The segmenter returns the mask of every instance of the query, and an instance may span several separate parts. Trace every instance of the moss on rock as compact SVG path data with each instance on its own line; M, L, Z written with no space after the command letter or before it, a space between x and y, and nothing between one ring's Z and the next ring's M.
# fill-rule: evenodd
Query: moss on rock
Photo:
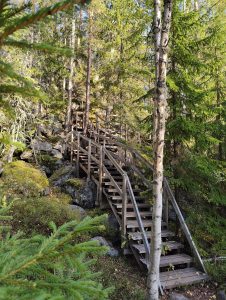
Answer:
M66 183L67 184L73 187L80 189L84 187L86 183L85 180L78 178L71 178L67 180Z
M23 161L15 161L4 166L4 171L2 175L1 182L2 189L6 196L11 197L22 197L20 196L32 197L37 196L43 193L43 192L49 185L48 179L47 179L46 175L32 165Z
M68 166L64 166L55 171L51 177L49 179L52 184L59 185L63 184L66 181L70 178L74 171L74 168L70 165L66 165Z

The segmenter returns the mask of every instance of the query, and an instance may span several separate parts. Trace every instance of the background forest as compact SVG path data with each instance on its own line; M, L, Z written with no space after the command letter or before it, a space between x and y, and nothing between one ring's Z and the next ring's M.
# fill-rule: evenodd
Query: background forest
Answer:
M137 149L146 158L152 162L152 130L153 100L155 80L155 64L153 32L153 1L147 0L93 0L89 5L79 6L71 4L69 9L41 17L37 24L34 17L41 7L45 9L57 1L37 0L27 4L22 1L10 1L16 4L0 1L0 43L1 47L0 74L0 159L4 162L11 162L20 156L35 136L39 136L43 128L59 123L64 124L65 131L69 127L71 116L77 111L85 110L90 102L89 118L94 118L96 112L104 117L108 114L125 123L130 128L139 133L140 141L130 141L130 145ZM213 258L226 257L226 99L225 80L226 46L225 42L226 30L224 1L209 0L197 1L175 0L174 3L169 51L167 78L168 96L165 156L165 174L168 178L201 254L205 258ZM207 267L217 281L224 284L226 277L226 267L224 259L213 263L207 263ZM99 299L105 299L109 291L98 287L96 291ZM55 248L54 241L32 240L45 250L44 242ZM68 227L62 227L63 234L55 229L54 234L62 237L68 233ZM92 221L97 228L103 219L90 221L85 230L89 231ZM0 191L6 195L6 183L1 179ZM20 26L22 18L28 15L32 16L24 25ZM46 295L39 299L65 299L63 298L50 298ZM92 276L87 273L84 280L91 280ZM6 297L8 290L1 299L15 299ZM65 259L70 266L70 257ZM84 276L85 272L81 267L80 271ZM91 243L92 248L99 246ZM11 247L8 240L6 247Z

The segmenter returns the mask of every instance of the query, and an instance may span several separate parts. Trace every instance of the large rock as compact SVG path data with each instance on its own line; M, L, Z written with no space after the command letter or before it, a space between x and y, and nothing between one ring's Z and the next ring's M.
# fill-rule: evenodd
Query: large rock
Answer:
M42 169L46 174L49 177L57 170L62 167L64 163L62 159L59 159L48 154L40 154L38 157L39 164L40 164Z
M52 146L49 142L38 140L32 140L31 142L31 146L33 150L38 151L51 152L52 150Z
M74 212L79 214L80 218L81 219L82 219L87 216L87 214L85 210L79 206L75 205L69 205L70 209Z
M62 187L63 189L63 186L69 179L74 177L75 176L75 172L76 170L74 166L70 165L65 165L67 166L64 166L55 171L51 177L50 178L50 182L53 184L51 185Z
M34 159L33 152L31 150L27 150L23 152L20 156L21 160L27 161L28 162L32 162Z
M3 168L3 162L0 161L0 176L2 174L4 169Z
M7 196L16 198L16 197L20 198L25 196L26 197L36 197L43 194L48 186L49 186L49 182L45 174L43 174L40 170L36 168L32 165L23 161L15 161L5 165L3 173L1 179L3 182L3 186L4 192Z
M62 188L64 192L68 193L72 198L75 204L80 206L80 207L89 209L95 207L96 195L96 185L91 181L86 181L82 179L76 178L70 178L64 183Z
M114 243L116 243L120 241L120 227L118 222L114 214L109 214L105 224L106 230L106 236Z
M51 154L52 154L54 158L61 159L63 158L63 156L61 152L55 149L54 148L51 152Z
M222 290L217 293L217 297L216 300L226 300L226 296L225 291Z
M94 240L98 241L101 246L107 246L109 249L106 254L111 257L118 257L119 255L119 251L115 248L113 246L111 242L107 241L104 237L101 236L97 236L93 238L90 240Z
M190 300L188 298L181 294L176 293L172 293L170 296L170 300Z

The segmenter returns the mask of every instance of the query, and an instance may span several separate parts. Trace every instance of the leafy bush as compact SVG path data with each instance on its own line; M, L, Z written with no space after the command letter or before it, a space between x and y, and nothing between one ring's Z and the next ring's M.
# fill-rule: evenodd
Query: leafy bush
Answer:
M1 181L1 184L3 192L7 197L14 197L16 196L20 198L24 196L29 197L33 197L41 194L49 185L47 177L41 171L30 164L23 161L16 161L5 165Z
M80 220L80 215L76 212L71 210L69 204L65 200L64 193L63 196L63 201L59 198L59 194L56 196L40 197L34 198L30 198L15 200L12 206L11 211L13 218L12 225L14 232L21 230L30 236L33 232L38 233L45 235L49 235L51 231L48 224L52 221L58 226L62 225L66 222L73 220Z

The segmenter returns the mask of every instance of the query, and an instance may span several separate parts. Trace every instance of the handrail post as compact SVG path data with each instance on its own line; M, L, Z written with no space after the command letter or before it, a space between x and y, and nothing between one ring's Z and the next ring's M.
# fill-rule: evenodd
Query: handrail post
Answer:
M74 131L74 127L72 124L71 129L71 144L70 153L70 157L71 165L73 162L73 148L74 136L73 129Z
M78 178L79 176L79 165L80 151L80 133L77 133L77 157L76 164L77 162L76 170L76 174Z
M90 173L91 169L91 140L89 140L88 143L88 172L87 176L88 174L88 179L90 179L90 175L91 171Z
M75 120L76 132L78 131L78 113L76 110L75 116Z
M165 182L163 180L163 197L164 213L164 218L168 229L169 219L169 201L168 196L166 190Z
M127 208L127 178L126 174L123 174L123 178L122 195L122 227L121 229L122 241L123 243L126 239L126 228Z
M98 203L100 207L101 209L103 205L102 200L102 196L103 180L103 163L104 155L105 155L104 153L103 146L100 146L99 151L100 151L99 154L99 180L98 197Z

